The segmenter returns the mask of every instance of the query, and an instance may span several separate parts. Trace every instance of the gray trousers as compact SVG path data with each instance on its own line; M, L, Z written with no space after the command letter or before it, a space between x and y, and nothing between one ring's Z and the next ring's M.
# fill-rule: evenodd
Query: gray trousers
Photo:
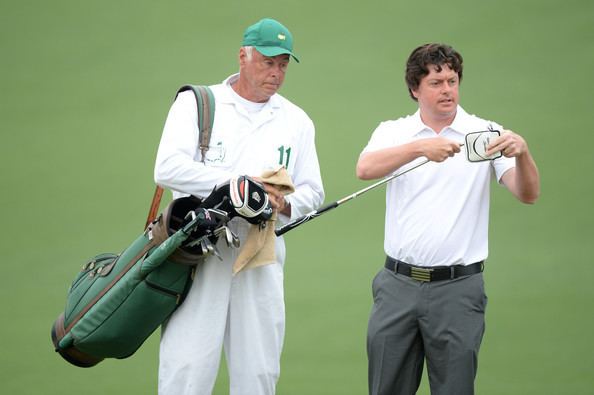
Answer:
M430 282L421 282L383 268L375 277L372 284L374 303L369 321L367 338L369 395L402 395L415 394L421 381L424 358L427 363L430 388L433 395L474 395L474 381L477 371L479 350L485 328L484 316L487 300L485 293L482 273L449 280Z

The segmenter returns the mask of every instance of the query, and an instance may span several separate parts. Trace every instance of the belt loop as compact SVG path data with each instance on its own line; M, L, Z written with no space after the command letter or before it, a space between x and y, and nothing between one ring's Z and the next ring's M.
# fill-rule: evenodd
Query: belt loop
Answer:
M394 273L398 273L398 266L400 262L399 260L395 259L394 260Z
M454 266L450 266L450 279L454 279L455 277L455 268Z

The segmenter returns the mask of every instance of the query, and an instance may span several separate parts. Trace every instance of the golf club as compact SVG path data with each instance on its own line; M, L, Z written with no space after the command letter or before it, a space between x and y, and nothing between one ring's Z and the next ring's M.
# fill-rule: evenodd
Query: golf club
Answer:
M276 236L280 236L289 231L325 213L369 191L419 167L429 162L431 160L427 159L402 172L390 175L371 185L352 194L334 202L328 204L317 210L314 210L290 222L275 230ZM463 146L464 144L459 145Z

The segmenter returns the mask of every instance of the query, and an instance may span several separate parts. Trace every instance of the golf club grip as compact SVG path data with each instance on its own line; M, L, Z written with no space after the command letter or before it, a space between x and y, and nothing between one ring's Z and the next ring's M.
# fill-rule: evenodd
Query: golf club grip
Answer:
M280 236L304 223L305 223L321 215L325 212L335 208L339 205L338 202L335 201L317 210L315 210L296 219L290 222L275 230L275 235Z

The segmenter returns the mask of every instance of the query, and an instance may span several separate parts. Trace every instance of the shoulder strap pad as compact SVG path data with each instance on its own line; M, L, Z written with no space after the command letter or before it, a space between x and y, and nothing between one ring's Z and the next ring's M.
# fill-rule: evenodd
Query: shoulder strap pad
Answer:
M208 86L192 85L184 85L177 91L176 96L181 92L190 90L194 93L196 100L198 117L199 139L199 146L201 153L201 160L204 164L205 158L205 154L209 147L211 133L214 121L215 105L215 101L214 96L211 90Z
M208 86L184 85L176 92L175 99L179 93L184 91L191 90L195 95L197 106L199 137L199 146L201 153L201 160L204 164L205 158L205 154L209 147L210 137L214 121L215 105L214 95ZM146 230L150 223L156 219L163 192L163 188L157 184L144 229Z

